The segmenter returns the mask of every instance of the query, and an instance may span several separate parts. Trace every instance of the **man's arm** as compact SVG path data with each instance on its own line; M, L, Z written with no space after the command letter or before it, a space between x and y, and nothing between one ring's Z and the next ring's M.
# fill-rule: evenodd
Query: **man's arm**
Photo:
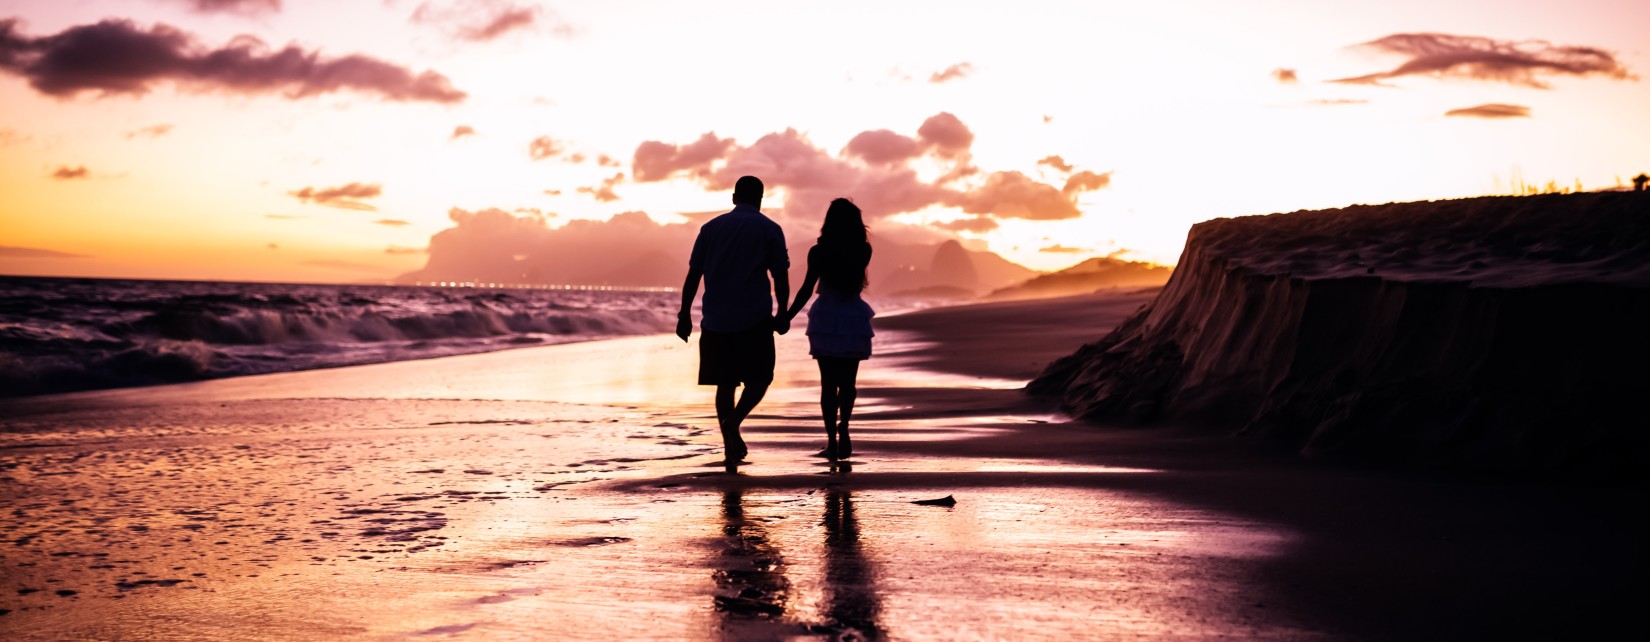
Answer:
M682 301L678 316L676 335L686 342L691 334L692 326L691 308L697 293L702 274L699 268L690 266L689 270L682 288Z
M818 278L816 267L815 250L810 250L807 256L807 265L804 279L796 294L795 299L788 310L783 314L787 322L793 321L814 293Z
M788 268L779 268L770 270L773 280L774 292L779 312L775 319L775 331L782 335L789 331L790 319L786 314L790 290L788 280Z

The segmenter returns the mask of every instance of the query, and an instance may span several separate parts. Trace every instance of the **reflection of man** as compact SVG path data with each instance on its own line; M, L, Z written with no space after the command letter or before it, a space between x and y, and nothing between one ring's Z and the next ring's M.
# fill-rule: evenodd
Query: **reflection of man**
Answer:
M739 431L741 423L761 400L773 378L775 359L773 332L788 332L788 321L776 320L774 301L782 308L789 302L788 258L782 229L759 211L764 188L760 179L746 175L737 180L733 196L734 209L703 224L690 256L676 332L685 342L692 331L691 306L703 276L705 292L702 304L699 385L716 385L715 407L724 442L726 461L736 463L748 452ZM735 404L735 391L741 383L746 388Z

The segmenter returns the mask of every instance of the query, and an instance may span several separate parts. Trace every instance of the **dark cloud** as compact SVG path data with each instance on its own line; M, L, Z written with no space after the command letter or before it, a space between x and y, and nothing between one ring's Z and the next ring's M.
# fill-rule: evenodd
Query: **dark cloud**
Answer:
M941 71L935 72L929 77L929 82L935 84L945 83L949 81L963 78L971 74L974 70L973 64L966 62L954 64Z
M137 129L126 133L124 138L131 139L141 136L156 138L166 135L176 127L170 124L158 124Z
M1045 253L1080 253L1088 251L1081 248L1071 247L1058 244L1042 247L1037 251Z
M638 146L633 157L632 174L638 182L662 181L680 172L701 178L708 175L710 166L725 155L735 144L734 139L720 139L712 132L707 132L694 142L687 145L678 146L657 141L645 141Z
M390 245L385 250L385 254L398 255L424 254L428 248L412 248Z
M622 166L622 163L608 155L604 154L598 156L597 160L597 164L602 167L618 167Z
M1274 69L1271 74L1274 80L1282 84L1294 84L1298 83L1298 77L1296 71L1292 69L1282 68Z
M576 188L577 193L591 194L598 202L613 202L620 199L612 188L624 180L625 174L621 172L603 180L597 187L583 186Z
M52 179L61 180L70 180L85 179L90 177L89 170L83 166L68 167L70 166L60 166L50 175Z
M389 219L380 219L373 221L374 224L392 227L398 227L407 226L411 224L409 221L398 219Z
M473 127L466 125L460 125L455 127L448 140L456 140L468 136L476 135L476 131Z
M1385 80L1407 76L1423 75L1439 78L1462 78L1509 83L1538 88L1549 88L1544 78L1559 76L1583 77L1597 75L1623 80L1635 78L1612 52L1585 46L1555 45L1545 41L1502 41L1484 37L1431 33L1407 33L1388 36L1360 45L1375 50L1407 56L1408 60L1392 70L1336 80L1332 82L1355 84L1380 84Z
M851 139L844 149L844 153L872 164L890 164L903 163L920 155L924 147L917 140L885 129L864 131Z
M1083 192L1099 190L1109 187L1111 176L1110 172L1104 173L1097 173L1085 170L1071 175L1062 189L1062 194L1072 197Z
M565 151L565 146L561 143L548 136L541 136L531 141L529 145L529 155L534 160L545 160L559 155Z
M544 189L543 193L550 196L559 196L563 193L562 190L556 189Z
M1496 104L1492 103L1465 108L1454 109L1446 112L1444 116L1453 117L1470 117L1491 119L1512 118L1526 118L1531 116L1531 109L1526 106L1506 104Z
M1051 155L1037 161L1037 164L1051 167L1063 173L1070 173L1076 168L1068 163L1059 155Z
M90 256L47 249L9 246L0 246L0 258L9 259L75 259L90 258Z
M508 0L458 0L443 2L424 2L417 7L410 18L411 23L437 27L455 39L470 42L483 42L495 40L512 32L530 30L548 20L551 31L562 36L573 35L570 25L553 19L543 7L529 4L520 5Z
M318 189L311 187L305 187L288 193L303 202L312 202L316 204L335 208L368 211L376 211L376 207L360 201L380 196L382 192L380 185L353 182L342 186Z
M345 90L357 91L393 101L461 102L467 94L454 88L446 77L433 71L415 73L404 67L359 54L330 59L292 45L273 51L253 36L239 36L218 50L203 47L190 34L160 23L144 31L131 21L112 19L89 25L75 26L51 36L29 37L18 34L16 19L0 20L0 70L24 77L37 92L56 97L72 97L85 90L106 94L143 94L168 81L190 90L248 94L278 93L292 100Z
M199 13L229 13L249 15L254 15L266 13L278 13L282 8L282 0L168 0L175 3L187 4L195 11Z
M270 250L278 250L279 248L278 244L271 242L266 245L266 248Z

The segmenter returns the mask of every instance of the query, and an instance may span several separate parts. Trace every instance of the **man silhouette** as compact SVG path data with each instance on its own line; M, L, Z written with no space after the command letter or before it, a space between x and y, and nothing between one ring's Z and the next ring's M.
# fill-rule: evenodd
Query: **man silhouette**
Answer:
M741 425L762 398L773 378L775 362L774 331L783 334L790 328L783 314L775 314L775 299L781 313L788 302L788 257L782 228L759 212L764 186L755 176L742 176L735 184L732 210L703 224L690 254L676 334L686 342L692 330L691 308L702 276L705 288L702 306L699 385L716 385L715 406L727 464L738 464L748 451L739 431ZM735 391L741 383L746 388L735 403Z

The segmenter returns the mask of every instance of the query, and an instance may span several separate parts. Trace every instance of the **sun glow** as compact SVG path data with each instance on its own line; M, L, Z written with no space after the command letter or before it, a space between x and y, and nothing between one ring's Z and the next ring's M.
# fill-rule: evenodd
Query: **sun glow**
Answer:
M1456 197L1510 191L1511 179L1605 188L1650 167L1649 86L1637 78L1650 64L1642 49L1650 5L1610 0L1557 7L1544 3L1388 3L1331 8L1289 0L1239 7L1214 1L1161 6L1059 3L1016 8L950 3L777 6L766 3L537 4L531 21L493 34L467 17L412 20L413 3L292 1L276 12L200 14L186 4L96 1L71 4L0 1L7 39L35 39L120 16L143 34L167 24L190 37L188 53L238 45L241 34L258 37L267 53L291 45L329 61L359 53L410 75L353 76L357 85L292 99L304 77L258 89L246 79L159 78L135 92L42 92L43 72L23 65L0 69L0 247L0 273L304 281L386 281L425 265L432 236L453 225L448 212L491 209L541 218L551 227L638 211L665 225L727 207L727 193L693 169L659 181L640 181L632 164L646 140L686 146L710 131L733 145L704 169L713 172L766 137L793 130L825 159L848 164L864 178L831 183L825 169L774 182L769 209L838 184L857 200L897 199L887 177L898 167L850 160L844 149L861 131L886 130L910 138L935 114L953 114L974 135L965 156L924 155L909 162L917 183L949 191L871 215L874 232L958 237L1035 269L1057 269L1099 254L1173 263L1190 225L1208 218L1372 202ZM1422 29L1523 43L1536 39L1609 51L1621 71L1538 77L1547 89L1452 68L1426 76L1387 78L1388 87L1331 82L1393 69L1404 56L1362 44ZM1048 189L1042 211L1003 199L978 202L995 174L1012 172ZM1104 187L1060 194L1079 215L1052 215L1047 198L1081 170L1107 177ZM353 184L378 186L374 196L329 202L293 196ZM818 213L784 211L791 237L809 238ZM425 72L440 74L463 99L429 91ZM1511 105L1511 111L1472 112L1478 105ZM1070 172L1040 162L1052 155L1069 164Z

